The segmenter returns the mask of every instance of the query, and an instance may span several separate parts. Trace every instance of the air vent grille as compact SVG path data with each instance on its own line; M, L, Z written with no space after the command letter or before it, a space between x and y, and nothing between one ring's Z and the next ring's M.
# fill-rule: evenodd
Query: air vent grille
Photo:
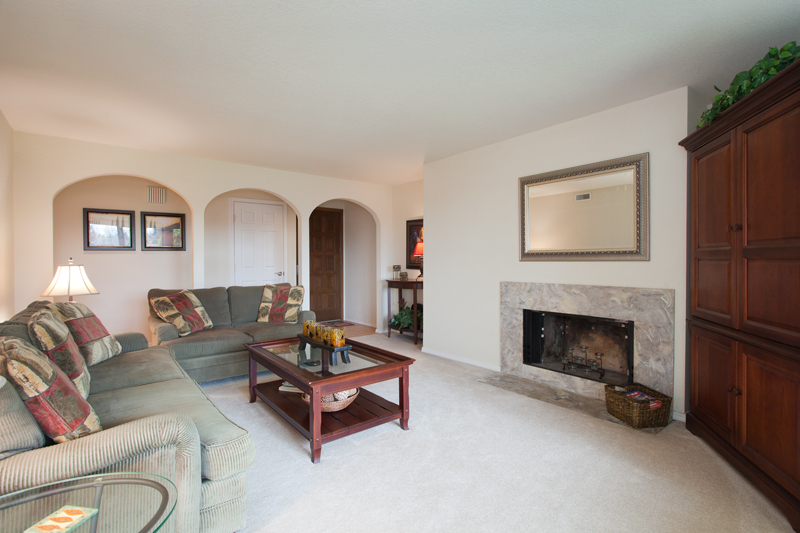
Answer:
M148 196L147 203L162 204L166 203L166 189L159 187L148 187Z
M579 194L575 194L575 201L583 201L590 200L591 198L591 193L583 193Z

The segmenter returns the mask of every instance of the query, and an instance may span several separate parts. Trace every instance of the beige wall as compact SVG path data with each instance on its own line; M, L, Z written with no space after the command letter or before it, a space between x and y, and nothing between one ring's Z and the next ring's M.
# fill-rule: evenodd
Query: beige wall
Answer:
M407 269L405 256L406 244L406 221L423 218L424 195L423 180L417 180L405 184L394 186L392 199L393 211L393 242L392 265L397 264L401 265L401 271L408 272L409 279L415 279L421 272L416 269ZM392 314L398 312L397 291L393 289L391 298L392 306ZM393 274L390 265L387 270L381 273L384 279L391 279ZM412 300L411 291L404 291L404 297L410 307ZM424 290L418 292L418 300L420 304L424 302ZM386 331L387 321L378 326L379 331Z
M687 134L688 94L686 87L424 165L424 178L426 242L425 281L426 309L424 351L452 357L460 357L491 368L499 368L500 355L499 326L499 283L505 281L667 288L675 290L675 387L674 394L676 411L685 411L685 315L686 153L677 143ZM519 214L518 181L521 177L646 152L650 153L650 229L651 261L519 262Z
M344 246L344 319L358 323L376 327L377 308L376 307L377 287L372 284L364 284L364 280L377 278L378 269L376 258L376 225L373 215L361 206L352 202L340 200L324 202L320 207L343 210L344 232L343 242Z
M239 199L278 202L285 204L281 198L267 192L247 189L227 192L216 197L206 207L204 216L206 229L205 236L205 283L207 287L222 286L227 287L233 284L233 237L231 225L232 221L232 199ZM286 226L286 234L288 255L287 260L287 281L294 285L297 283L296 271L297 259L297 216L291 207L287 205Z
M53 217L53 199L65 187L90 177L109 175L125 175L142 177L170 188L185 200L192 215L192 287L205 287L206 242L205 209L219 195L239 189L266 190L284 200L299 217L301 243L308 242L308 217L315 207L331 199L346 199L365 207L376 219L376 254L380 259L375 278L363 280L364 286L374 291L376 312L380 315L385 306L377 272L383 271L390 263L392 239L392 190L390 186L325 177L177 155L125 148L54 137L14 132L14 228L15 309L21 308L37 297L52 279L54 262ZM306 243L301 253L301 284L308 286L308 259ZM130 317L120 329L132 329L141 319ZM131 313L119 308L116 312L128 318ZM23 237L28 234L38 235L36 240Z
M0 322L9 318L16 312L14 304L14 255L13 216L14 212L13 193L13 131L0 110Z
M54 238L53 273L56 266L66 264L71 256L76 264L84 264L89 278L101 294L74 297L75 301L83 303L92 309L110 332L136 331L147 332L147 291L152 288L178 289L191 287L192 273L192 215L186 202L172 191L168 190L166 204L147 204L147 186L158 186L152 181L130 176L105 176L83 180L67 187L58 194L53 202ZM84 251L83 246L83 208L112 209L134 211L136 251ZM142 251L141 211L154 212L185 213L187 233L186 251ZM55 301L66 301L67 297L58 297ZM47 288L45 283L40 292Z

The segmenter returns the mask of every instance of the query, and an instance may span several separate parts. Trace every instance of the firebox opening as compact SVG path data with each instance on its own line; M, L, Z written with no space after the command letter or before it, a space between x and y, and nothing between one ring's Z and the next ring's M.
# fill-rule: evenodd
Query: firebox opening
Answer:
M523 364L608 384L621 385L633 383L634 341L634 322L587 316L529 310L523 310Z

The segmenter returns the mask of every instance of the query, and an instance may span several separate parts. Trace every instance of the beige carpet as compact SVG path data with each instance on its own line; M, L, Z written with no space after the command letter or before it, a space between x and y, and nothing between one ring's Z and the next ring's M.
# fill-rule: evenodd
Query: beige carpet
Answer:
M410 337L374 335L358 339L418 359L411 369L411 429L405 432L394 422L323 445L321 463L311 464L308 442L261 401L249 405L246 378L233 378L203 385L206 392L227 416L253 433L257 450L257 464L248 471L248 505L247 532L414 532L745 532L792 531L780 512L679 421L655 435L604 421L480 382L493 372L420 353ZM367 388L397 402L397 380Z

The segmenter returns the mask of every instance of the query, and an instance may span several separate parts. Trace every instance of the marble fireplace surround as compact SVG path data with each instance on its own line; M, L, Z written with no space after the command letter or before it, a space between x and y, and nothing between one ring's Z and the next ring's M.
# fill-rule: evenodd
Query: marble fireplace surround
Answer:
M500 316L501 372L531 380L580 395L598 399L605 399L604 384L523 364L523 309L584 315L634 321L634 381L673 397L674 349L674 289L657 289L515 282L501 282L500 293L501 312Z

